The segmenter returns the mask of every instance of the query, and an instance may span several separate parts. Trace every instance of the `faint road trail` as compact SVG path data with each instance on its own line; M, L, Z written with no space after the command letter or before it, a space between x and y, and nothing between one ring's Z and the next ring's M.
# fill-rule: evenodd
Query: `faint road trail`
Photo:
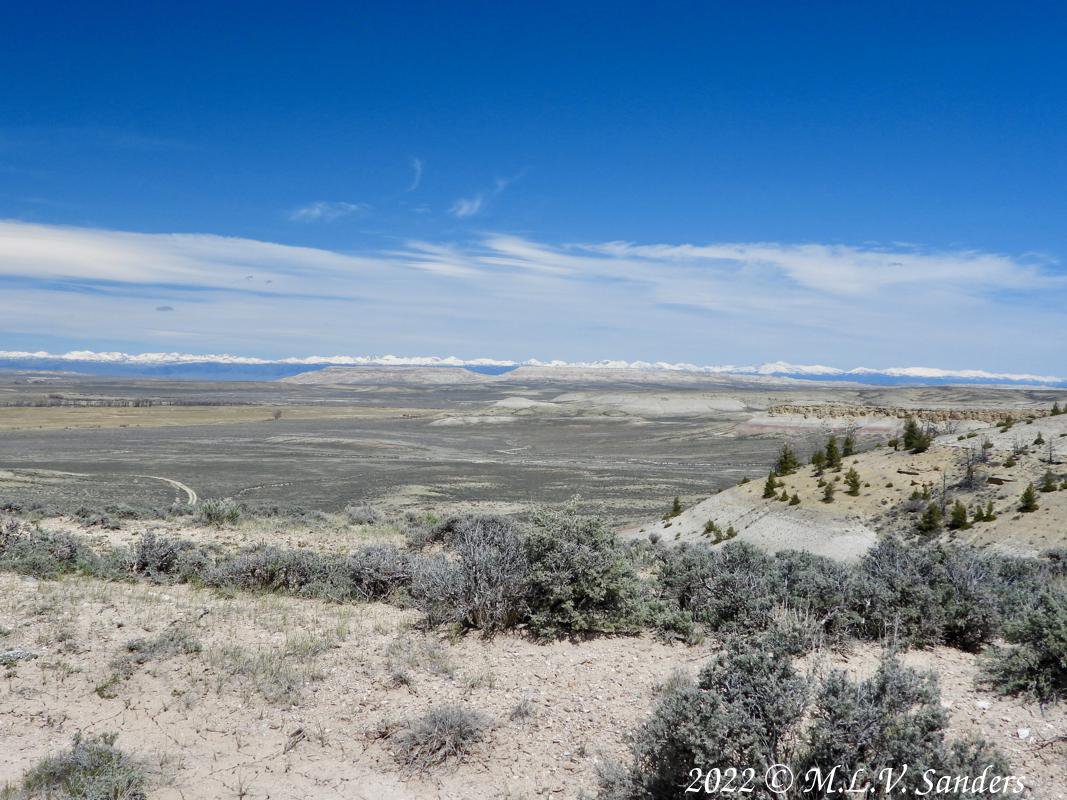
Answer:
M142 475L138 477L144 477L161 481L168 483L176 489L183 491L187 496L187 503L194 506L198 500L198 495L193 489L185 484L173 479L159 476L147 475Z

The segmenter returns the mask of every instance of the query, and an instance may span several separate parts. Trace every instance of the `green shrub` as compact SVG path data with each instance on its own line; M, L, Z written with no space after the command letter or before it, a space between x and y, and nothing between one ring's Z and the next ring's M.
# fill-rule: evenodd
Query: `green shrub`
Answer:
M860 619L860 630L866 637L877 639L888 638L907 645L926 646L940 642L944 624L944 610L933 584L936 579L933 560L918 556L924 550L920 547L908 547L897 538L886 538L866 553L858 566L858 578L853 599L854 608Z
M947 744L944 735L949 719L941 704L935 673L920 673L902 666L895 658L884 658L875 674L869 679L854 682L842 671L833 671L827 676L815 696L810 713L812 723L803 736L797 774L807 774L816 769L829 780L820 791L842 794L848 790L852 774L863 769L872 777L885 768L902 777L895 788L910 795L927 788L923 775L929 771L934 781L941 775L978 775L987 764L993 765L995 774L1008 774L1005 759L984 742L973 740ZM901 770L902 764L909 765L906 773ZM979 793L972 796L995 796Z
M773 558L771 582L777 591L777 600L797 613L810 617L816 624L821 641L834 647L843 644L858 623L858 617L848 602L853 590L852 570L848 567L825 557L799 551L781 551Z
M750 797L765 800L813 795L809 780L821 774L820 797L847 793L853 774L865 774L870 781L885 767L903 776L896 788L925 789L924 772L936 782L941 776L978 776L988 766L993 774L1008 774L1004 758L987 743L974 739L946 742L948 716L942 708L935 674L917 673L886 657L872 678L855 682L845 672L831 671L812 691L795 672L788 656L767 636L724 641L724 649L702 672L697 683L674 680L650 718L632 737L630 765L605 776L601 797L612 800L667 800L684 796L693 781L692 769L753 768L756 777ZM794 775L806 778L793 785L795 793L775 794L761 781L770 764L789 764ZM967 796L992 797L995 791L966 791Z
M381 601L389 599L409 586L413 579L415 563L418 559L390 544L365 546L354 551L345 559L341 568L346 582L344 593L344 598L361 601Z
M241 508L230 499L210 499L202 502L198 508L196 518L199 523L218 527L235 524L241 516Z
M766 628L779 595L772 574L772 559L752 546L741 542L730 542L717 549L701 545L681 546L666 554L658 570L656 580L660 596L669 598L696 621L712 631L759 630Z
M384 521L384 517L378 509L366 504L360 505L349 505L344 508L344 515L346 519L350 524L359 525L367 525L380 524Z
M418 604L434 624L446 622L480 630L487 636L522 622L526 613L526 598L529 569L523 536L511 522L503 517L464 517L455 523L451 537L455 558L451 560L435 560L430 568L421 569L416 573L412 593Z
M1043 703L1055 702L1067 698L1067 592L1050 587L1044 590L1030 610L1005 625L1005 638L1014 646L994 648L987 656L984 663L983 680L989 687L1006 694L1022 694L1036 699Z
M728 639L723 650L702 671L696 683L674 681L647 722L636 733L631 744L632 762L628 770L609 777L603 793L613 798L663 800L681 797L692 780L690 772L696 765L706 770L750 765L757 767L787 760L791 752L787 734L802 716L807 690L805 681L794 672L789 655L759 639Z
M938 563L930 570L936 575L938 593L944 610L944 622L941 635L943 643L962 650L973 652L992 639L999 631L1002 617L996 592L998 588L996 568L990 559L970 548L941 546L930 550L930 557Z
M944 643L966 650L975 650L996 635L1002 617L999 607L997 572L994 562L970 548L938 543L925 545L909 546L891 537L879 543L861 560L855 592L855 610L864 619L860 629L864 635L876 639L887 638L901 645L921 647Z
M346 598L346 588L342 567L339 560L311 551L282 549L266 546L255 546L219 563L204 578L205 583L212 586L251 590L277 591L299 595L323 597L339 600Z
M22 798L53 798L59 800L145 800L146 773L139 764L114 746L117 737L114 733L85 737L76 733L71 748L45 758L27 772L22 781Z
M96 576L105 579L121 579L127 577L130 555L125 549L117 548L97 553L83 537L65 532L44 531L27 528L15 522L6 522L0 533L0 569L6 570L42 579L53 579L65 574L77 573Z
M525 539L526 558L529 565L526 599L529 610L529 626L534 635L549 637L563 635L634 632L640 628L645 614L644 592L633 564L616 541L614 533L598 518L580 516L572 505L560 510L543 510L534 515L532 529Z
M205 574L212 563L211 557L203 547L189 540L160 536L154 531L150 530L143 534L136 548L133 563L133 571L154 580L160 580L172 578L184 581L200 578Z

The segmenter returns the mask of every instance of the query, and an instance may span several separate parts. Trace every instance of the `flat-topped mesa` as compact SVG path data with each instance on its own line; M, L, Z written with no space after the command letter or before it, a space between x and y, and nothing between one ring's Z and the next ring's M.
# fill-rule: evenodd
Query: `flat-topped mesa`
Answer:
M910 416L923 421L936 422L970 420L994 423L1007 419L1014 420L1035 419L1047 416L1049 412L1045 409L1025 408L972 409L962 408L921 408L848 404L781 404L770 406L767 410L768 415L795 415L818 418L887 417L903 419Z

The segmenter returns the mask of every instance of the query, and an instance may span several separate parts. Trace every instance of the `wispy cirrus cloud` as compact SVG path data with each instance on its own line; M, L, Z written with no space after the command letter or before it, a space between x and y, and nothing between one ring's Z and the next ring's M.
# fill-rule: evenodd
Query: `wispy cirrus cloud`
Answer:
M514 181L521 177L523 173L509 178L496 178L491 189L481 191L469 197L456 199L450 209L450 213L457 218L461 219L471 217L480 213L490 200L504 192Z
M971 250L925 250L912 246L862 246L778 243L640 244L627 242L549 243L507 234L486 234L467 241L412 241L394 249L345 252L207 234L149 234L0 221L0 330L23 337L65 336L91 345L94 340L127 341L137 350L185 336L206 346L234 350L251 341L260 353L350 352L354 342L363 351L453 352L520 359L549 352L571 360L610 358L726 363L786 360L796 363L935 363L947 367L1050 374L1067 374L1061 343L1052 332L1067 329L1067 274L1049 260ZM155 308L181 305L163 337Z
M410 159L410 164L412 172L412 176L411 181L405 192L412 192L419 188L422 179L424 166L423 162L420 158L414 157Z
M456 199L450 209L450 213L454 216L461 219L473 216L479 213L484 203L484 194L478 194L469 198L460 198Z
M317 201L290 211L289 220L299 222L316 222L320 221L329 222L343 217L361 213L370 209L369 205L362 203Z

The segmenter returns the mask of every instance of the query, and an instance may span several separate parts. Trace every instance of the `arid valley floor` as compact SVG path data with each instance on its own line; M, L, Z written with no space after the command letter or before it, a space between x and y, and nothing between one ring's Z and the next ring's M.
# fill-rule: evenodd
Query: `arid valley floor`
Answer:
M1067 402L1067 390L966 386L875 386L616 371L517 370L498 377L460 369L325 369L275 382L193 382L11 372L0 375L0 517L14 528L80 536L98 550L138 547L148 531L227 552L258 545L342 556L358 546L404 545L412 527L458 514L501 514L523 522L539 507L561 508L577 496L582 510L602 516L621 541L655 549L684 543L723 547L723 532L766 553L801 550L853 565L884 536L915 534L917 494L952 493L968 510L993 506L997 518L937 534L943 541L1028 559L1067 545L1067 415L1049 416L1053 402ZM630 733L645 720L675 673L694 675L722 645L717 634L672 641L654 633L538 640L517 629L488 638L425 626L418 608L386 602L350 602L159 580L112 581L78 573L54 578L0 571L0 748L0 787L81 733L117 732L117 744L146 765L152 798L358 798L593 797L603 765L626 760ZM997 694L977 682L982 654L938 645L906 650L903 663L937 672L950 736L978 733L1001 749L1033 798L1067 798L1067 705ZM484 716L487 731L472 749L438 768L412 771L397 764L393 734L405 721L440 703L467 704ZM842 475L819 475L807 465L783 477L774 497L764 498L765 478L785 443L804 461L832 435L857 441L847 464L862 480L855 494L846 492ZM859 640L815 649L795 661L801 674L819 676L836 667L866 677L878 666L882 642ZM181 629L193 645L115 672L130 642ZM908 416L938 428L929 449L915 454L890 446ZM1017 511L1019 495L1050 472L1056 480L1033 514ZM241 517L207 524L196 509L223 498L243 506ZM982 480L963 487L967 462L981 457ZM824 502L828 482L839 486L832 502ZM665 517L676 496L682 513ZM375 510L364 520L352 508Z

